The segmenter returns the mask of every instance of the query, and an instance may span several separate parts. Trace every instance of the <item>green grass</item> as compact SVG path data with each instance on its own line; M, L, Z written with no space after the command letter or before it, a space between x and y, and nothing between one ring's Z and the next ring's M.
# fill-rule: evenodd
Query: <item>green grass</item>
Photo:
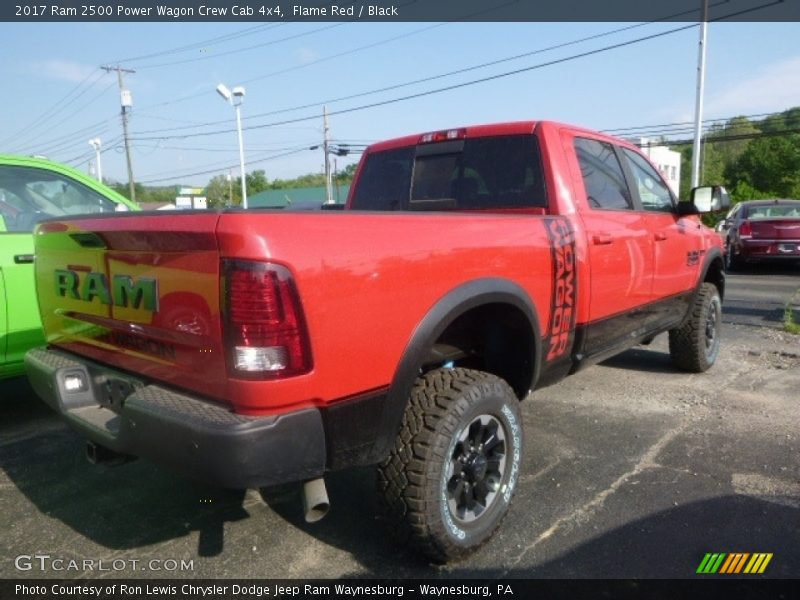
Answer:
M792 300L790 300L786 306L784 314L784 330L793 334L800 335L800 317L794 309ZM800 297L800 289L795 296L795 298Z

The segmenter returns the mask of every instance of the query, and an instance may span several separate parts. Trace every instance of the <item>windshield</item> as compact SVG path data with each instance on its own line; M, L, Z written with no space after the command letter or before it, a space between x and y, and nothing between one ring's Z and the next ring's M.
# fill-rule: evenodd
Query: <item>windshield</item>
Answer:
M538 145L534 135L508 135L441 142L372 153L367 157L358 181L351 207L357 210L456 210L546 207L547 203Z

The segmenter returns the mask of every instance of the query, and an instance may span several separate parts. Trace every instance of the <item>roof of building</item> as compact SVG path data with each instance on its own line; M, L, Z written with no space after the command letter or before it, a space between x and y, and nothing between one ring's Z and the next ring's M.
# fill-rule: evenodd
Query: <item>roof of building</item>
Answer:
M313 187L309 188L294 188L271 190L266 190L248 197L248 207L253 208L315 208L324 203L326 199L326 191L324 187ZM347 197L349 185L334 186L333 194L334 200L338 203L344 203Z

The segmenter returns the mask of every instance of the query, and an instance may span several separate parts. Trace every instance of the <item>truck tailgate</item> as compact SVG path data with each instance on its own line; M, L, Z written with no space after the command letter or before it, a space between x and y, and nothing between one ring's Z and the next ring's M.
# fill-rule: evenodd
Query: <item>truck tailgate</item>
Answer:
M218 398L224 398L225 366L220 319L219 280L220 260L215 231L219 215L215 213L179 213L123 216L118 213L111 218L74 219L67 222L51 221L41 225L36 236L36 281L47 342L115 367Z

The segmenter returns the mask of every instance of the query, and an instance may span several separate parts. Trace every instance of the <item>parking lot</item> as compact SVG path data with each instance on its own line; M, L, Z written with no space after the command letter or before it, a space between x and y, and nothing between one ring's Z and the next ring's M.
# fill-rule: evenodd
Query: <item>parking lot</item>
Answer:
M0 510L3 534L0 544L0 577L356 577L692 577L706 552L773 552L765 576L796 577L800 572L800 338L781 331L783 307L800 285L800 270L787 267L730 275L724 312L723 347L717 364L705 375L678 373L670 364L664 336L536 393L523 404L526 438L524 471L510 512L494 539L469 560L442 568L433 567L393 544L378 515L373 474L370 469L334 474L328 480L332 508L328 518L313 526L303 523L299 499L265 498L257 491L234 492L204 487L140 460L113 468L92 466L84 460L84 442L59 422L20 380L0 383ZM53 568L55 559L93 561L94 570ZM49 554L47 561L17 558ZM114 568L97 572L100 560Z

